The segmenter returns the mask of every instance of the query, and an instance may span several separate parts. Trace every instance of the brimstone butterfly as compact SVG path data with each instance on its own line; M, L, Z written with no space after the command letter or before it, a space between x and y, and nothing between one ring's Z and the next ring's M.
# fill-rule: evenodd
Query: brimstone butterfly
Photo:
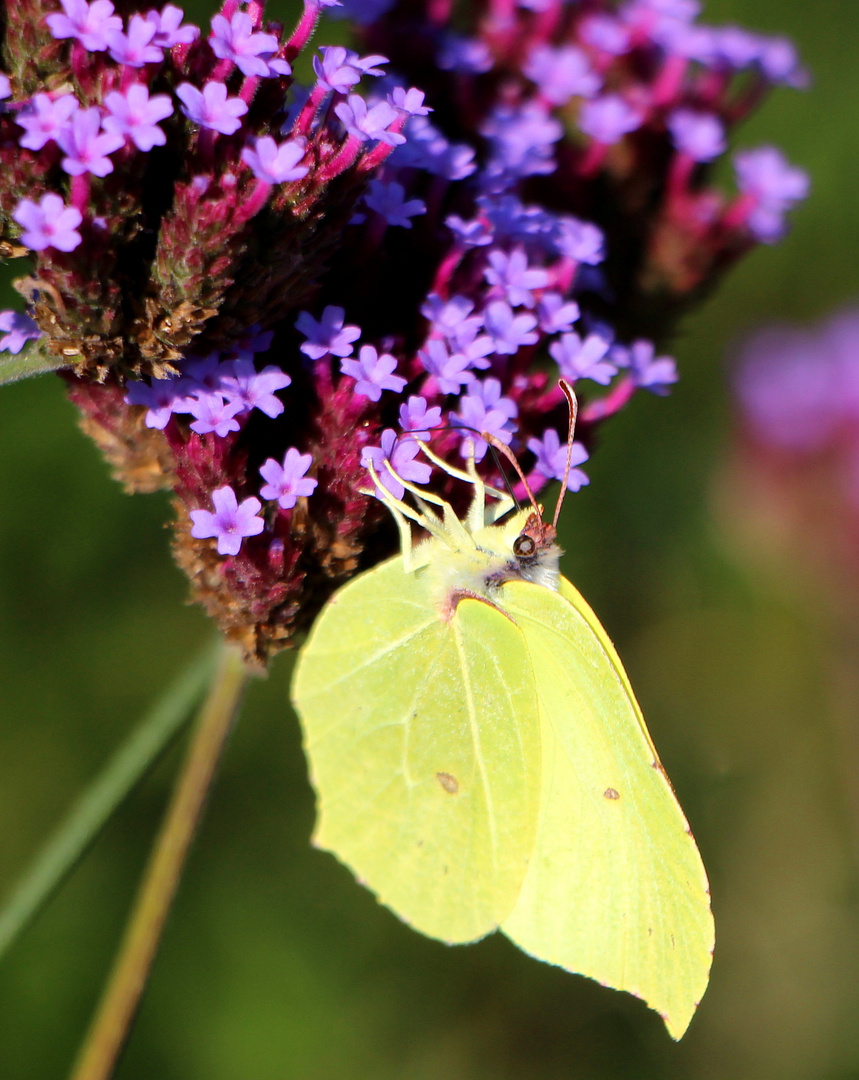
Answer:
M374 482L399 523L404 552L341 587L324 608L300 653L292 689L319 807L314 842L338 856L381 901L415 929L451 944L474 941L499 928L525 953L640 997L661 1015L673 1039L681 1038L708 983L714 936L707 879L694 839L657 755L621 662L600 622L574 587L560 573L553 529L532 509L509 514L513 500L483 484L470 461L467 474L446 464L421 445L432 462L474 487L473 503L463 521L438 496L401 481L416 498L417 511ZM430 537L412 549L408 518L420 524Z

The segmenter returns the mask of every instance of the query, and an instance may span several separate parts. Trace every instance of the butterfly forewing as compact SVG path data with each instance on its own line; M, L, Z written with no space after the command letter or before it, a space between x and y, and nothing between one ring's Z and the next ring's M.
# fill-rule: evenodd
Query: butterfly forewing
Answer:
M382 901L418 930L450 942L472 941L499 926L516 904L534 842L540 790L540 721L530 663L520 631L509 618L484 601L462 600L448 621L442 618L430 600L424 573L405 573L399 557L350 582L322 613L302 651L292 686L319 806L315 842L337 855Z
M517 905L501 929L531 955L639 996L662 1015L673 1038L682 1036L707 985L713 942L713 928L706 874L684 816L661 767L617 654L589 607L572 586L562 578L561 594L520 581L503 586L503 603L521 629L539 690L543 754L543 795L534 853Z

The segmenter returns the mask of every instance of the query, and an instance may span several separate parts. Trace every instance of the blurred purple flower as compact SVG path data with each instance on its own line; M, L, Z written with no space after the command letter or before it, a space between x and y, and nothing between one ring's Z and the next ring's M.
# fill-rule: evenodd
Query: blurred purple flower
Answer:
M182 103L182 113L194 123L225 135L232 135L241 128L241 119L248 111L248 106L240 97L228 97L227 87L223 82L211 81L204 85L202 91L190 83L181 83L176 89L176 94Z
M565 105L573 96L592 97L601 89L602 79L591 67L586 53L576 46L570 45L556 48L548 45L538 45L533 48L522 68L523 73L537 85L544 99L555 105Z
M110 0L93 0L92 4L83 0L60 0L65 14L50 14L44 17L54 39L74 38L85 48L91 52L104 51L108 48L107 36L111 31L122 31L122 19L114 13L114 7Z
M708 162L722 154L726 148L725 129L719 118L712 114L684 108L674 111L668 118L667 125L676 148L698 162Z
M281 59L272 61L271 58L278 48L278 38L273 34L254 32L252 19L246 12L236 11L229 20L220 13L212 17L209 42L216 56L234 63L244 75L265 77L290 74L291 69L288 63Z
M163 51L161 47L153 43L158 27L139 14L133 14L129 22L127 34L120 30L110 30L106 34L110 55L117 63L136 68L142 67L149 63L160 63L163 59Z
M164 49L170 49L179 44L190 44L198 38L200 34L199 28L192 24L181 25L185 14L182 9L172 4L167 3L160 12L151 9L145 13L144 18L155 25L156 31L151 43Z
M542 440L532 437L527 440L527 447L536 457L535 470L543 480L550 480L562 481L567 461L567 444L561 442L558 432L551 428L544 431ZM567 481L567 489L574 493L589 483L589 478L578 466L588 460L588 453L581 443L574 442L570 450L570 469Z
M125 140L124 136L102 130L102 114L97 106L75 110L66 124L54 137L65 155L61 162L62 167L67 174L77 176L88 172L98 177L103 177L113 172L113 164L108 155L123 147Z
M147 86L134 82L125 92L113 91L106 94L104 101L108 114L103 120L104 131L130 138L139 151L147 152L157 145L163 145L167 142L165 134L158 124L159 120L165 119L173 114L173 103L169 96L160 93L150 98Z
M411 218L426 213L426 205L422 199L405 199L405 186L395 181L370 180L368 191L364 198L365 205L384 218L389 226L412 228Z
M297 137L279 144L270 136L264 136L256 139L255 148L243 147L241 154L242 160L250 167L257 179L272 185L299 180L306 176L309 171L309 166L299 164L305 156L307 143L303 137Z
M42 332L36 323L28 316L21 312L7 310L0 312L0 330L4 335L0 340L0 350L16 355L22 350L28 341L40 339Z
M640 127L644 119L640 111L631 105L620 94L608 94L585 102L579 115L578 125L582 131L599 143L606 145L612 145L618 142L626 135Z
M607 385L617 372L617 367L607 357L611 343L596 333L589 334L584 340L575 332L563 334L560 339L549 346L549 353L558 365L563 378L572 383L585 377L601 385Z
M793 204L807 196L810 184L808 175L801 169L790 165L782 153L774 146L764 146L739 153L735 156L735 167L739 189L753 204L747 218L748 227L754 236L763 243L772 243L781 238L785 230L784 215Z
M81 234L76 230L82 221L82 214L74 207L66 207L61 197L54 193L46 193L37 203L27 198L20 199L13 213L13 218L23 229L21 240L24 245L34 251L41 251L51 247L64 252L71 252L82 242Z
M517 249L509 253L499 250L492 250L488 255L489 266L484 271L487 282L501 290L512 307L525 306L530 308L534 307L536 302L532 290L546 287L549 281L548 272L543 268L529 267L527 257L523 250Z
M405 136L387 129L400 117L398 111L386 101L379 102L369 109L364 99L356 94L350 94L345 102L341 102L335 106L334 112L343 124L349 134L361 141L378 140L392 146L396 146L406 142Z
M15 122L26 131L18 140L21 146L35 151L39 150L52 140L57 138L58 133L67 125L71 117L80 107L78 100L73 94L63 94L53 99L47 93L36 93L26 107L16 115Z

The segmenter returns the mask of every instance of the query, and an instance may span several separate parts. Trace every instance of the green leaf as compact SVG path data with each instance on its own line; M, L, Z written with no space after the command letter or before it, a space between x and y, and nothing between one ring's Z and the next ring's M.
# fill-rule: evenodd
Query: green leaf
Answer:
M12 383L41 374L51 372L69 366L68 362L48 352L41 341L34 341L20 353L16 355L10 355L0 354L0 385Z
M167 691L72 807L67 816L40 851L0 909L0 957L41 910L98 836L115 811L166 750L190 718L192 712L211 680L222 646L219 640L216 648L210 645L197 657Z

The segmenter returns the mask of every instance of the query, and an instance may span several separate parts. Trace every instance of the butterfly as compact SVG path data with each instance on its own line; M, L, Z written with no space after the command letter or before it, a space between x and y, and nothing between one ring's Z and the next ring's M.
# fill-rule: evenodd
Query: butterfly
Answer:
M508 495L484 484L471 459L463 472L419 445L432 464L473 488L471 507L463 521L437 494L399 478L414 506L388 492L372 465L369 472L401 531L402 554L358 576L335 593L317 619L298 657L292 688L318 807L314 844L335 854L377 898L417 931L451 944L472 942L498 929L529 955L639 997L660 1014L672 1038L682 1037L707 986L715 938L707 879L695 841L653 744L621 661L600 622L578 591L560 573L554 524L545 523L537 503L516 512ZM410 522L420 525L429 538L413 545ZM571 444L576 398L565 386L571 405Z

